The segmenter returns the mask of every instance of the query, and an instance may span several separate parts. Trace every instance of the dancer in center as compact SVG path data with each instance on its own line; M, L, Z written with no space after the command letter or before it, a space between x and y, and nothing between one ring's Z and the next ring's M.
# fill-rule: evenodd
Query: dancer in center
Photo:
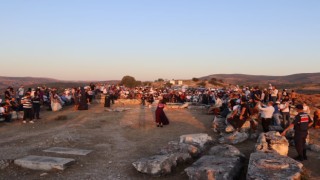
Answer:
M164 109L165 105L163 101L164 100L160 100L155 113L156 119L157 127L163 127L163 125L168 125L169 123L169 121L163 109Z

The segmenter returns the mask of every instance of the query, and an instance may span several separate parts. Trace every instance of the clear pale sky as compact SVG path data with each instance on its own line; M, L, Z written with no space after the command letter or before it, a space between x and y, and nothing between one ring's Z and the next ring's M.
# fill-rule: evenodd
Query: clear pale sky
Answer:
M125 75L130 75L140 80L154 80L158 78L177 79L187 79L220 73L238 73L262 75L285 75L297 73L320 72L320 0L314 0L232 0L112 0L0 0L0 76L24 76L47 77L65 80L103 80L120 79Z

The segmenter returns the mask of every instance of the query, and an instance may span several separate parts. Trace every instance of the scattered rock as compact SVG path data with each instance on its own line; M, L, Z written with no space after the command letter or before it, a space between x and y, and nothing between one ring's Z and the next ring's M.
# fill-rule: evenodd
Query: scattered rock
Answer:
M44 173L40 174L40 177L43 177L48 175L48 173Z
M248 133L244 132L237 132L237 131L231 134L227 134L223 135L224 136L219 139L219 143L224 144L238 144L247 140L249 137Z
M235 128L231 125L227 125L226 129L225 130L226 133L231 133L235 131Z
M269 126L269 131L273 131L282 132L284 129L280 126Z
M301 177L302 170L303 164L300 163L288 157L279 155L280 154L272 153L267 153L257 152L251 154L248 168L247 177L248 180L265 179L288 179L293 180L300 179Z
M208 136L208 134L201 133L199 134L194 134L184 135L180 136L180 143L184 143L194 145L200 148L201 149L205 149L205 145L213 142L212 137Z
M147 158L143 158L137 161L132 163L132 164L136 169L139 172L151 175L163 175L171 173L173 167L174 167L178 164L176 163L177 161L176 156L171 154L167 154L169 155L158 155Z
M287 156L289 149L289 143L285 137L281 136L279 132L272 131L265 133L261 133L258 139L257 143L255 147L256 151L258 151L268 153L277 153L284 156Z
M122 112L130 110L132 108L117 108L113 109L109 108L105 108L105 111L110 112Z
M251 127L250 121L247 120L240 129L240 132L249 132L249 131Z
M185 170L185 171L189 177L190 180L199 180L206 179L211 180L215 179L220 180L235 179L233 178L239 177L240 172L243 165L242 161L240 157L227 157L207 156L203 156L190 167L186 169Z
M246 157L235 147L231 145L220 145L212 147L208 153L208 154L212 156L227 157L244 157L242 158Z
M310 144L312 145L309 145L310 150L314 152L320 152L320 145L314 144Z
M176 141L170 141L167 146L163 147L160 151L160 154L169 154L180 153L184 154L184 153L188 154L193 157L198 157L200 155L201 151L198 147L195 146L190 144L180 143Z
M6 168L12 163L13 163L13 160L0 160L0 170L4 170Z

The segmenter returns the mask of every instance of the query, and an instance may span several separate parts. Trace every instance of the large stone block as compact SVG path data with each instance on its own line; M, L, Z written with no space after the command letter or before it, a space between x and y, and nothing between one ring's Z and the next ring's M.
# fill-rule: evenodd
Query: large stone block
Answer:
M224 144L238 144L243 142L247 140L249 137L248 133L244 132L236 132L238 131L235 132L231 134L223 134L223 138L222 136L219 140L219 143Z
M246 157L235 147L231 145L227 145L227 144L225 145L220 145L212 147L209 151L208 154L212 156L225 157L244 157L242 158Z
M248 169L247 176L247 180L262 180L277 179L296 180L301 178L301 174L303 171L302 169L304 165L288 157L279 155L280 154L272 153L267 153L257 152L251 154Z
M51 148L50 148L46 150L43 151L45 152L47 152L60 154L77 155L81 155L84 156L92 152L91 150L87 150L77 149L69 148L57 147L53 147Z
M269 153L277 153L284 156L287 156L289 149L289 143L285 137L281 136L279 132L272 131L265 133L261 133L258 139L257 143L255 147L256 151L264 152Z
M143 158L138 160L138 161L132 163L132 164L136 169L139 172L151 175L163 175L171 173L173 166L174 168L177 164L177 157L173 154L169 154L165 155L158 155L147 158Z
M197 157L201 154L201 150L197 147L193 145L189 144L181 143L175 141L171 141L164 147L160 149L160 154L169 154L180 153L184 153L188 154L193 157Z
M48 171L56 169L60 170L64 170L65 169L70 165L76 161L74 159L66 158L49 157L45 156L28 156L23 158L15 160L14 163L19 166L29 169L36 170L41 170Z
M185 171L189 177L190 180L215 180L213 179L220 180L231 180L236 178L239 177L239 174L243 165L242 161L240 157L227 157L207 156L203 156L190 167L186 169L185 170Z
M182 143L191 144L196 146L202 149L204 149L206 144L211 143L213 142L212 137L208 136L208 134L201 133L199 134L194 134L184 135L180 136L180 143Z

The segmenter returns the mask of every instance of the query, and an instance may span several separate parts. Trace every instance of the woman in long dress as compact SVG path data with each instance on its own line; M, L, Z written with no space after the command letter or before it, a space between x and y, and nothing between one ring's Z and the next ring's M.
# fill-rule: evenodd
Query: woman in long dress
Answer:
M165 105L162 100L160 100L155 113L156 117L156 118L157 127L163 127L163 125L168 125L169 123L169 121L163 109L164 109Z
M50 96L51 100L51 107L53 112L58 111L62 109L62 105L60 104L62 104L61 100L58 95L57 95L55 91L53 91Z

